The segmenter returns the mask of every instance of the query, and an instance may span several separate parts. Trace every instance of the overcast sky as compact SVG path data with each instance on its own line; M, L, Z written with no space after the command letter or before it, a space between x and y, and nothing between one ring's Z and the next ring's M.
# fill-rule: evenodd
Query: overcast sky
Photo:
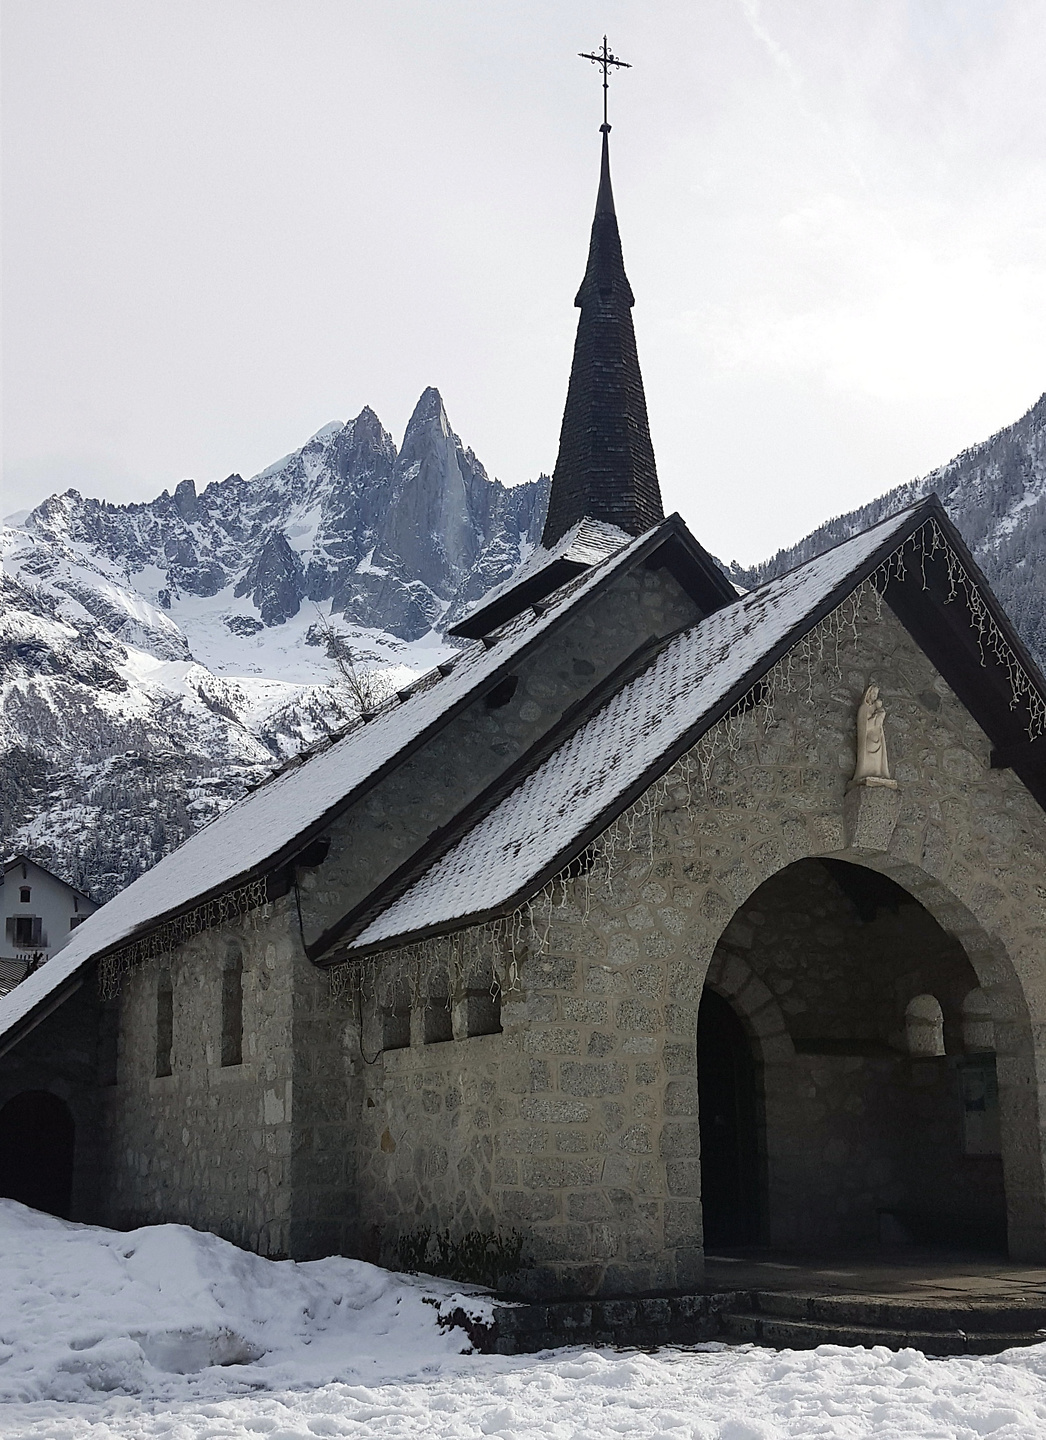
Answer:
M189 475L201 485L235 471L248 476L302 443L323 424L372 405L397 441L423 387L438 386L454 427L491 473L512 484L553 468L597 179L599 73L575 55L603 36L632 66L611 87L613 177L665 510L679 509L702 541L722 557L757 560L825 519L937 464L1021 415L1046 387L1046 5L1029 0L379 0L5 0L5 513L69 486L113 500L147 499Z

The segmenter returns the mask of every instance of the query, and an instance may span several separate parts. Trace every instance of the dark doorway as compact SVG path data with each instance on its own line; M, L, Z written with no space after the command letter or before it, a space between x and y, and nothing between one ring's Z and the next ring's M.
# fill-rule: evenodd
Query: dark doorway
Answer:
M19 1201L33 1208L64 1218L70 1218L75 1127L69 1108L60 1098L46 1091L29 1091L14 1097L0 1109L0 1195Z
M725 1000L706 988L700 1005L697 1044L701 1151L701 1189L705 1246L737 1245L755 1242L759 1237L757 1117L755 1067L749 1041L739 1019Z

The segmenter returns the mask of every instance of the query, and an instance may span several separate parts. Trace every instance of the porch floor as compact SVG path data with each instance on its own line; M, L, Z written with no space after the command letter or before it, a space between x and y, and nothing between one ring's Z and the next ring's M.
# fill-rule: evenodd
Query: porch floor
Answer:
M879 1298L957 1304L1035 1301L1046 1305L1046 1265L1017 1263L1003 1256L915 1247L810 1255L754 1247L724 1250L705 1255L705 1290L710 1293L752 1290L825 1295L856 1295Z

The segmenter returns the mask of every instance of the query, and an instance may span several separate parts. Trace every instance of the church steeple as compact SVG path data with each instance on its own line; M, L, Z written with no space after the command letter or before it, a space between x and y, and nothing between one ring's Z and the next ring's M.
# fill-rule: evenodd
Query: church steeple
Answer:
M611 523L631 534L639 535L664 519L631 314L634 298L625 271L611 184L609 161L609 124L603 120L601 171L586 271L575 301L580 313L559 445L542 544L549 549L579 520L588 517Z

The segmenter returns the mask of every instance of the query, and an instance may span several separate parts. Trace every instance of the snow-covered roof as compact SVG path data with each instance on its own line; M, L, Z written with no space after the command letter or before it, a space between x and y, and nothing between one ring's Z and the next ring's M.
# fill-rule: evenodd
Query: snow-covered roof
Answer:
M406 891L354 938L350 951L401 943L411 935L484 917L517 902L603 818L684 739L692 741L723 712L723 702L759 679L787 645L810 627L848 579L856 583L872 559L910 527L915 506L827 552L709 616L673 640L648 669L621 690Z
M333 817L356 791L546 630L672 522L635 539L555 592L541 616L526 611L498 631L491 646L476 642L461 653L449 675L420 682L405 702L392 701L367 724L358 726L331 747L278 776L239 801L126 888L79 926L66 947L0 1002L0 1037L31 1015L37 1006L72 979L89 961L155 928L164 918L192 907L205 897L226 891L269 868L275 857L291 852L299 839Z
M490 623L494 626L507 598L518 590L525 597L532 589L539 593L544 589L550 590L561 583L570 570L596 566L620 551L630 543L632 537L615 525L585 517L575 525L550 549L539 544L508 578L486 593L451 630L452 634L476 635L484 617L490 616ZM540 582L544 572L548 572L548 586L543 588Z
M65 888L71 893L86 900L91 904L97 906L98 902L86 892L79 889L57 875L39 862L26 855L19 853L2 863L0 867L0 885L4 884L4 876L15 867L23 865L31 866Z

